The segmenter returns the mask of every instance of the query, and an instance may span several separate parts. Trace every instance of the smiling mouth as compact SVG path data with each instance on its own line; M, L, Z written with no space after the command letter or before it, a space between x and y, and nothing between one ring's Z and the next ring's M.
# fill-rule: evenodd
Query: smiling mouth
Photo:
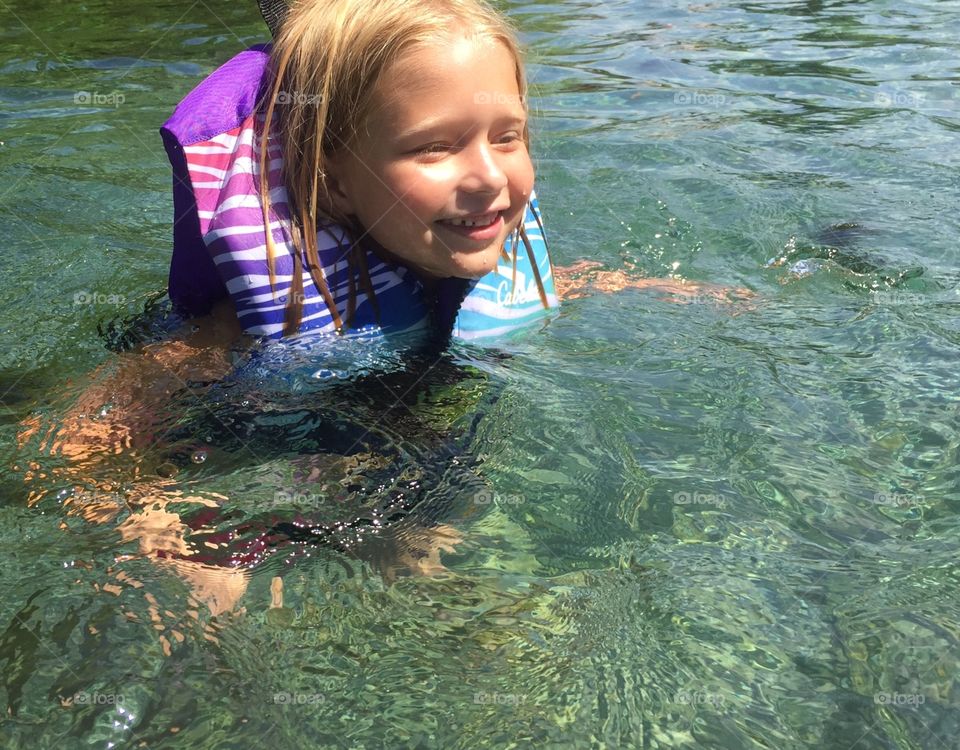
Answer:
M455 227L478 228L488 227L494 224L500 217L500 212L491 212L480 216L443 219L439 223Z
M486 245L499 237L504 226L503 210L489 213L438 220L436 223L448 232L458 236L467 242L478 243L477 248Z

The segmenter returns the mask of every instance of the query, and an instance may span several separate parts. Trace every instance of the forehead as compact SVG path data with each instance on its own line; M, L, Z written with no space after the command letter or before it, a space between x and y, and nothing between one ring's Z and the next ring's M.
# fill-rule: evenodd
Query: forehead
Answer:
M407 48L401 57L385 70L376 94L380 105L393 109L406 110L427 98L449 98L457 92L495 88L499 90L506 89L506 93L517 92L518 61L508 47L500 40L478 35L453 34L435 41L417 43Z

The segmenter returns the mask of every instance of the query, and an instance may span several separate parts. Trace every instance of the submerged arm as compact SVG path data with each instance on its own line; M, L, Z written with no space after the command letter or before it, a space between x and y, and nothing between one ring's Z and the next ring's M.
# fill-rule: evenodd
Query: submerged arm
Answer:
M162 409L172 395L192 382L205 382L222 379L231 369L229 346L240 336L240 327L230 302L218 303L210 316L192 320L168 341L144 346L121 355L99 369L93 376L93 383L85 389L54 428L44 438L41 448L42 452L59 455L81 465L97 462L101 458L148 446L155 437L152 432L159 422ZM22 445L40 430L40 417L24 421L19 439Z
M596 261L581 260L569 266L554 266L554 279L558 295L563 299L574 299L587 296L592 293L614 293L628 288L653 290L668 295L673 300L680 303L710 300L717 302L727 302L754 296L749 290L699 282L690 282L669 278L639 278L629 275L627 271L621 270L612 271L602 270L602 264Z

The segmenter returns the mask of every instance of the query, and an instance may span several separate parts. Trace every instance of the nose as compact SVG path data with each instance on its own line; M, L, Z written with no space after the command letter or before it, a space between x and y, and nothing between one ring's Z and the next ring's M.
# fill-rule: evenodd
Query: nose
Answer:
M500 156L486 143L479 143L465 150L463 154L466 161L465 170L461 184L463 189L470 192L499 194L508 184L508 178L499 161Z

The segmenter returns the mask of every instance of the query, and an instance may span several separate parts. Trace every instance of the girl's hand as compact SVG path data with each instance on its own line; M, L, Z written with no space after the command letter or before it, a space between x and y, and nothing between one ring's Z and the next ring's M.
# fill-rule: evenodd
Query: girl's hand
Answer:
M630 288L660 291L670 300L682 304L700 302L730 303L752 298L755 293L743 288L734 288L708 283L696 283L667 278L635 278L623 270L609 271L599 270L603 265L597 261L581 260L569 266L554 268L554 281L559 296L563 299L576 299L596 292L611 293Z

